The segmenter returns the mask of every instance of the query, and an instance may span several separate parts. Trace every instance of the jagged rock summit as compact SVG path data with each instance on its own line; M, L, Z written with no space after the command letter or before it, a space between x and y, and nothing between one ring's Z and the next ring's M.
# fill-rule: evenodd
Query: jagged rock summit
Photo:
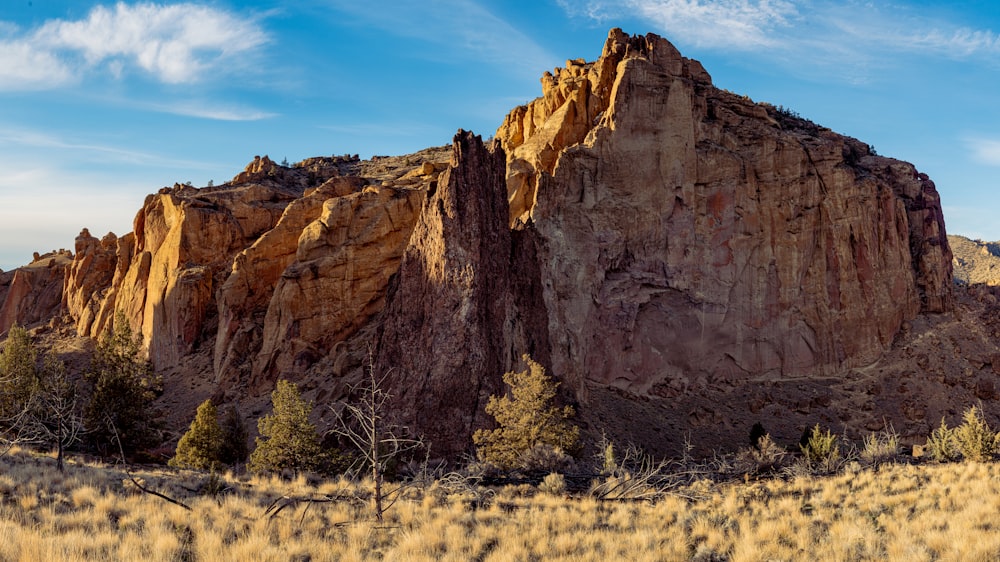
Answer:
M886 362L912 334L954 308L951 256L936 186L909 163L875 155L865 143L845 137L781 109L715 88L707 71L657 35L633 36L614 29L597 61L572 60L542 77L542 96L510 112L490 144L463 130L445 147L396 158L315 158L287 167L259 157L226 185L199 189L179 185L150 196L136 218L134 234L97 240L82 233L64 279L62 312L80 335L96 335L120 312L141 333L155 368L167 374L168 393L178 409L186 392L192 406L177 415L181 425L206 394L261 406L278 377L300 381L308 397L326 405L346 398L369 365L383 373L402 421L432 443L433 454L453 458L469 451L471 432L492 422L482 411L489 395L503 391L501 377L528 352L563 383L561 400L575 404L586 433L637 443L655 453L676 453L686 432L705 447L740 447L752 422L761 418L776 437L797 439L803 427L817 423L859 431L886 417L908 436L926 431L928 412L868 405L873 388L907 368L904 361ZM986 373L991 362L956 359L953 368Z

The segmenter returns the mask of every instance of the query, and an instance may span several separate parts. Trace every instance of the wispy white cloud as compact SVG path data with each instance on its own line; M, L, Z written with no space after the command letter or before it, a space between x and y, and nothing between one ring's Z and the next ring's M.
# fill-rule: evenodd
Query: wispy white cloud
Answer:
M224 106L192 102L182 102L171 104L152 104L144 107L154 111L176 115L223 121L257 121L276 117L280 114L239 106Z
M5 146L11 149L38 148L63 151L61 158L68 159L68 154L100 155L101 159L122 163L182 169L210 169L211 165L201 162L171 158L118 146L69 139L49 133L24 129L8 129L0 129L0 148Z
M604 23L625 17L633 17L647 22L670 39L687 46L755 53L795 68L821 67L832 69L840 79L848 72L852 81L865 80L858 73L873 73L877 68L891 63L889 57L902 55L929 56L948 59L976 57L994 61L1000 53L1000 35L993 30L973 27L937 15L929 16L916 9L897 3L880 3L855 0L844 2L827 0L596 0L559 0L560 5L571 15L586 17Z
M145 3L131 5L120 2L113 7L96 6L85 19L71 21L59 19L49 21L34 29L22 31L10 25L4 26L4 38L0 39L0 90L37 90L62 86L79 80L84 72L103 67L113 76L119 76L129 68L137 67L163 83L191 83L203 78L209 71L261 46L269 39L256 20L212 7L190 3L166 5Z
M73 75L68 66L58 59L53 53L38 49L28 41L0 41L0 90L35 90L53 88L72 81Z
M973 160L979 163L994 166L1000 166L1000 139L993 138L971 137L964 141L971 154Z
M366 25L395 36L412 38L447 49L449 57L469 59L490 64L501 64L506 68L522 68L532 77L536 76L539 68L545 68L563 59L548 52L529 36L476 1L470 0L439 0L432 2L421 0L377 0L362 3L355 0L330 0L330 4Z
M789 26L791 20L798 16L798 11L795 3L787 0L626 0L622 1L594 0L583 2L560 0L560 5L567 11L575 15L582 15L599 20L611 19L621 14L623 9L635 16L648 21L680 42L697 46L745 49L754 49L774 46L779 38L775 31Z

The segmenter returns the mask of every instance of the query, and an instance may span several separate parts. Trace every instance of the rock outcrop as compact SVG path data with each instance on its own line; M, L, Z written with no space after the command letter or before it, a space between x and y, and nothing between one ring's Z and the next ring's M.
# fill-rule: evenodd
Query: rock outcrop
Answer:
M867 146L774 109L714 88L701 65L682 57L670 43L656 36L632 37L613 30L600 59L591 65L573 62L556 77L543 78L543 97L511 114L496 135L516 154L555 152L558 158L511 161L515 176L527 167L535 185L533 197L524 197L525 215L535 223L543 240L541 262L553 344L553 369L582 390L586 381L619 386L640 394L675 395L707 382L761 376L815 376L873 362L889 346L904 321L923 311L943 311L950 303L950 258L939 201L933 184L909 164L873 155Z
M64 251L55 251L42 255L36 255L31 264L6 272L0 272L0 334L6 333L12 325L28 326L48 321L59 316L65 270L72 259L72 253Z
M108 309L106 305L116 272L119 259L119 239L111 232L101 239L92 236L88 229L84 228L76 239L75 248L76 256L67 270L63 289L63 308L75 320L77 335L96 337L102 332L108 319Z
M360 192L324 201L321 216L302 231L294 261L284 271L275 287L263 324L263 340L257 377L267 383L303 372L329 353L334 346L351 336L383 309L389 280L396 271L413 228L424 194L423 190L371 185Z
M502 392L501 374L525 352L548 359L543 303L523 289L523 283L538 279L518 266L508 222L509 209L506 198L505 155L496 142L487 147L478 136L461 130L455 138L451 165L424 202L391 291L380 338L376 369L386 376L395 402L394 410L414 433L431 436L434 454L449 457L465 452L472 431L489 423L483 409L490 395ZM528 249L520 254L533 257Z
M223 397L264 399L277 378L294 378L309 396L326 403L345 398L364 370L364 349L373 342L373 366L386 376L396 411L412 431L431 440L433 454L454 457L469 450L472 431L492 423L482 410L489 395L503 391L501 377L528 352L563 383L561 400L576 403L585 431L639 444L656 453L676 452L685 431L710 448L743 441L752 415L782 419L774 435L786 436L818 421L872 423L885 411L914 432L925 423L919 408L895 409L864 397L905 379L890 371L912 363L900 345L941 324L934 313L953 310L951 255L935 185L910 164L876 155L866 146L781 109L715 88L705 69L656 35L632 36L613 29L597 62L574 60L542 78L542 97L512 111L488 146L472 133L459 132L451 146L400 157L321 157L286 166L259 157L226 185L199 189L179 184L148 197L129 235L98 240L83 231L69 268L0 274L1 322L40 320L55 314L46 291L55 294L78 334L96 336L120 313L140 333L156 369L177 373L174 387L185 393L184 376ZM987 396L999 387L988 342L977 340L967 392ZM944 389L957 366L922 388Z
M231 271L218 292L219 329L215 344L214 365L216 374L225 374L227 379L236 380L247 377L239 375L252 369L253 350L260 350L263 318L277 283L285 269L294 261L299 238L303 229L320 215L324 202L329 198L345 196L357 190L358 183L349 178L333 178L288 205L275 226L257 239L251 246L238 253L233 260Z

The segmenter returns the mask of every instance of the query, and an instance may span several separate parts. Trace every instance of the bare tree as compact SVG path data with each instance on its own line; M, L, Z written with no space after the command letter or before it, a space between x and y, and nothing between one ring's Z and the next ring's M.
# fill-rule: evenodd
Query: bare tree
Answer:
M394 422L390 410L390 394L385 391L385 381L388 373L378 377L375 369L373 351L369 347L368 375L365 381L353 390L360 393L360 399L355 403L346 403L339 409L331 407L337 419L331 432L345 439L358 451L359 457L352 468L360 471L364 466L370 469L373 482L372 506L377 521L382 522L384 513L395 500L390 498L401 491L402 486L385 494L383 487L386 469L389 463L404 453L423 446L422 440L405 437L406 428Z
M15 326L10 332L4 348L0 355L0 440L7 451L16 444L33 445L51 445L57 449L57 465L60 471L64 470L64 449L78 440L82 430L82 418L78 402L77 384L68 379L64 363L50 353L43 355L41 367L37 361L38 353L29 333L25 329Z
M57 467L60 472L64 472L64 450L79 440L83 432L82 414L79 402L79 392L77 384L67 377L64 363L49 354L45 355L39 381L37 412L35 422L37 433L43 442L55 446L57 453Z

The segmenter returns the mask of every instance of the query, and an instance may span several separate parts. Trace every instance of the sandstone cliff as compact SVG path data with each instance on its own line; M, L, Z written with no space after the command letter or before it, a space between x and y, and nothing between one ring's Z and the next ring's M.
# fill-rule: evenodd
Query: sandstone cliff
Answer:
M191 409L206 394L251 404L251 414L264 413L267 393L278 378L291 378L323 406L347 398L370 358L394 394L396 411L413 432L427 437L435 454L453 457L469 450L471 431L491 423L481 409L490 394L502 391L501 376L529 352L563 382L560 400L575 403L586 432L637 442L653 452L675 453L686 431L710 448L742 444L753 418L766 418L774 434L787 437L816 422L864 428L887 417L910 436L927 430L928 409L891 407L884 400L902 386L913 355L900 348L947 324L940 313L955 311L949 247L935 185L910 164L876 155L866 146L781 109L715 88L707 71L656 35L632 36L613 29L597 61L574 60L542 78L542 97L511 111L489 145L461 130L451 146L394 158L314 158L286 168L259 156L227 185L201 189L177 185L149 196L136 218L134 233L100 240L82 232L71 264L57 274L63 308L78 334L96 336L120 313L140 332L156 369L169 373L168 394L191 394ZM989 343L971 332L972 360L944 348L949 363L924 362L941 380L916 385L937 401L958 370L978 388L1000 388ZM42 305L40 285L7 282L4 309L39 320L56 314ZM991 306L985 293L975 306Z
M519 195L523 185L509 176L512 199L536 225L542 238L542 273L550 319L554 370L582 390L588 381L625 388L638 393L671 396L708 383L758 376L784 377L825 374L873 362L888 348L904 321L921 312L947 311L950 301L950 257L940 205L933 183L909 164L873 155L865 144L713 87L702 66L681 56L668 41L652 35L630 37L616 30L610 35L601 58L593 64L574 63L543 80L543 97L512 113L496 135L515 156L510 169L535 181L531 197ZM528 146L527 154L554 152L559 158L518 160Z
M399 286L387 313L380 367L391 370L411 428L433 436L444 451L461 450L480 417L482 395L497 384L497 374L514 366L512 333L531 333L551 369L573 392L589 428L617 427L628 409L649 411L642 419L652 430L675 442L681 430L718 432L721 442L737 431L733 417L698 412L703 404L732 399L752 385L837 377L881 360L910 319L952 309L950 256L939 200L933 183L910 164L874 155L867 145L819 127L790 113L716 89L699 63L684 58L667 41L655 36L629 36L614 30L597 62L572 61L543 78L543 97L511 112L495 136L506 151L507 218L536 251L527 269L506 239L493 237L472 245L483 253L461 249L498 226L481 201L491 195L490 162L475 164L478 174L462 174L480 189L478 197L456 195L470 190L461 183L428 199L400 271ZM546 321L527 330L525 319L503 305L527 299L511 291L505 273L515 261L521 266L514 276L539 289L541 298L533 310L544 314ZM456 169L484 158L463 139L456 139ZM485 293L478 281L486 274L502 282ZM751 413L746 405L729 405L729 412ZM638 437L648 446L661 448L646 435ZM462 223L442 217L474 217Z

